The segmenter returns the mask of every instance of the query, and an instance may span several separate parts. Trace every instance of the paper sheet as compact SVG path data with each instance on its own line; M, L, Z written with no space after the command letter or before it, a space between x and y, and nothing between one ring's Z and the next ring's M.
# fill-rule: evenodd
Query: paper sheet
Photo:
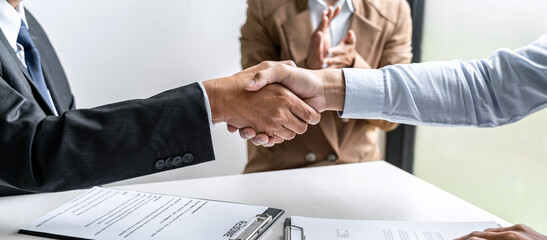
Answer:
M324 219L320 218L294 217L291 217L291 225L302 227L304 231L305 238L309 240L360 240L364 239L371 240L451 240L477 230L481 231L487 228L494 227L500 227L494 222L415 222L393 221L350 220ZM291 229L291 240L301 239L301 231L295 228Z
M267 207L213 201L121 190L108 189L95 187L84 194L24 226L20 230L38 233L42 233L88 239L189 239L227 239L246 221L268 209Z

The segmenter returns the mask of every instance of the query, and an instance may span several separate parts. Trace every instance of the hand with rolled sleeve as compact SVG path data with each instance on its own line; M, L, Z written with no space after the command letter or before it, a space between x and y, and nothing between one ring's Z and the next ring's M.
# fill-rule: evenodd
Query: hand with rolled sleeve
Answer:
M347 69L339 70L327 69L314 71L281 65L259 72L245 88L250 91L256 91L269 83L281 83L290 89L318 112L329 110L341 111L341 117L376 119L384 119L388 121L420 125L495 127L515 122L535 112L547 107L547 33L534 42L517 50L499 49L490 58L465 62L459 61L393 65L376 70L368 69ZM522 224L518 224L511 227L489 229L473 232L456 240L522 240L527 239L546 240L547 237ZM267 138L264 134L259 133L252 140ZM254 129L243 129L250 132Z
M289 66L278 65L258 73L245 88L250 91L255 91L270 83L282 83L318 111L332 110L341 111L341 117L371 119L383 119L395 122L419 125L467 126L490 127L499 126L517 121L532 113L547 107L547 33L534 42L517 50L501 49L495 52L490 58L465 62L460 61L434 62L415 64L402 64L387 66L380 69L326 69L313 71Z

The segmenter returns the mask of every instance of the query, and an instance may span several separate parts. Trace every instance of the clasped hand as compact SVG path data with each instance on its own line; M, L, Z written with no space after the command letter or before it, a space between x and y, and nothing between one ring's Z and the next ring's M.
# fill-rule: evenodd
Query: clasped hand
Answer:
M342 111L345 98L345 84L342 71L338 69L309 70L296 67L291 61L280 64L276 64L257 72L242 88L250 92L260 93L271 86L276 86L280 84L291 90L291 97L295 97L299 98L302 104L306 104L313 109L314 115L327 110ZM279 143L281 139L273 137L269 134L249 125L244 127L237 126L229 123L228 128L229 132L234 132L239 129L240 136L246 140L250 140L253 144L267 147L271 146L275 143ZM269 108L277 107L277 105L263 107ZM313 120L319 120L319 116L318 118Z
M212 123L226 122L230 130L240 128L246 129L247 128L255 130L267 136L257 140L258 144L269 146L294 138L296 134L303 134L307 129L307 124L317 124L320 119L320 114L289 90L285 87L279 84L273 84L266 86L261 90L256 92L246 91L245 87L254 76L260 71L274 68L277 66L295 66L292 61L284 62L265 62L247 69L230 77L223 78L205 81L203 84L208 96L211 108ZM242 132L243 136L245 136L245 132Z

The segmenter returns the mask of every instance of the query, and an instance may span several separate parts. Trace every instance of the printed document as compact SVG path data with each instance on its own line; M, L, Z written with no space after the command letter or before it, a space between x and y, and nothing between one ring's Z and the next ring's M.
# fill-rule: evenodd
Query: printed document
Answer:
M481 231L487 228L498 227L500 226L494 222L416 222L394 221L354 220L345 220L299 217L292 216L291 219L291 225L301 227L290 227L291 240L300 240L303 232L305 239L322 240L360 240L364 239L371 240L450 240L470 233L477 230ZM287 235L284 239L289 239Z
M21 233L48 237L61 238L67 237L79 239L160 239L164 240L175 239L229 239L243 225L250 219L265 212L268 207L222 202L200 199L170 196L122 190L118 190L95 187L71 201L26 225L19 229Z

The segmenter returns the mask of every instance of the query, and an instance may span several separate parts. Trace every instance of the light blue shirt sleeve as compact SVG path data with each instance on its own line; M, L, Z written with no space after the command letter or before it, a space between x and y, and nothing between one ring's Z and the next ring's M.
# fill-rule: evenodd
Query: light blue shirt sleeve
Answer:
M394 122L417 125L437 125L491 127L515 122L530 114L547 107L547 33L532 44L516 50L502 49L495 52L489 59L466 61L435 62L387 66L377 70L343 69L346 86L346 95L344 109L340 116L344 118L371 119L382 119Z
M214 124L212 121L212 116L210 104L207 93L202 82L198 82L199 85L203 93L204 97L204 99L206 107L208 119L210 126L211 129L214 128Z

